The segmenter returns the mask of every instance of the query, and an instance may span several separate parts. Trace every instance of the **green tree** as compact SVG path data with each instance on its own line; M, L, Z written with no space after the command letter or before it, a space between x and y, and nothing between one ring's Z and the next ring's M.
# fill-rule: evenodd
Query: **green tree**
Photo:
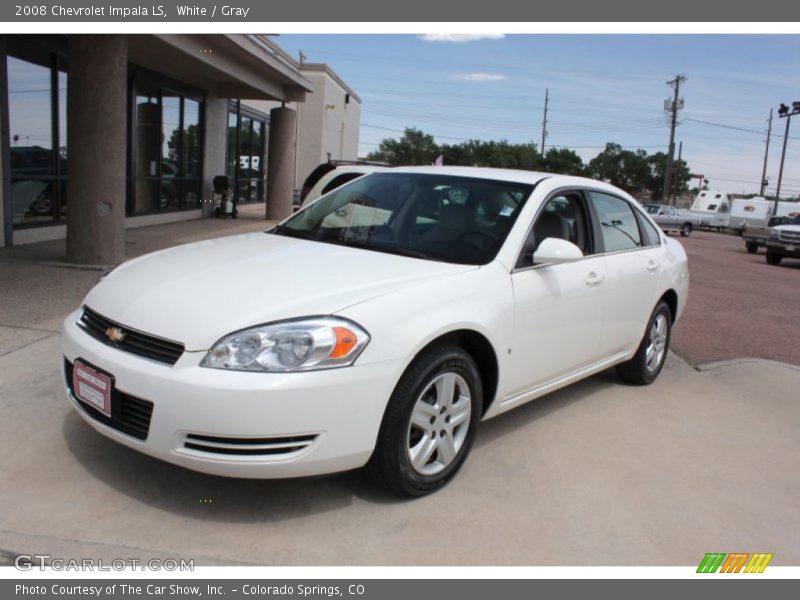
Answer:
M584 175L584 165L582 159L572 150L565 148L558 149L556 148L550 148L546 153L544 161L544 167L548 172L561 174L580 175Z
M384 139L380 144L378 149L368 155L366 159L385 162L395 166L406 165L431 165L442 152L442 148L436 144L433 136L426 134L415 128L405 128L403 135L398 141L392 138Z
M664 182L666 170L667 156L665 152L659 152L649 156L648 160L650 171L650 175L647 188L652 199L661 200L664 196ZM671 179L674 192L678 195L688 192L691 179L691 172L685 160L673 160Z
M590 161L587 168L587 174L594 178L606 181L632 194L639 193L646 189L650 179L650 170L646 151L642 150L631 151L623 149L620 145L613 143L608 143L603 151Z

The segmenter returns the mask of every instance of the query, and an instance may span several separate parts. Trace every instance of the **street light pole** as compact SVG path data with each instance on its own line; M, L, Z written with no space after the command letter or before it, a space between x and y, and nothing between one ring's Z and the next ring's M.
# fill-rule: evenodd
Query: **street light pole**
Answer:
M791 111L787 105L782 103L779 108L778 113L779 118L786 118L786 124L782 152L777 185L776 196L773 215L777 215L779 205L782 180L789 130L791 118L794 115L800 114L800 101L793 101Z

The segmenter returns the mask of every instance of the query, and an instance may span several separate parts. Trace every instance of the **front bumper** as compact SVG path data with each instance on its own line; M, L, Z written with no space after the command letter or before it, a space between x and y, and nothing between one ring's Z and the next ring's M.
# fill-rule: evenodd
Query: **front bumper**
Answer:
M91 337L75 323L81 311L75 311L64 320L62 337L66 372L77 358L112 375L117 394L152 403L152 412L142 440L112 423L98 419L97 414L75 398L65 380L65 392L79 414L100 433L138 451L187 468L216 475L251 478L277 478L314 475L358 468L366 463L374 448L385 407L402 368L402 361L389 361L322 371L298 373L255 373L228 371L198 367L205 352L185 352L172 367L117 350Z
M800 242L796 243L787 243L770 239L766 244L767 250L784 257L800 258Z

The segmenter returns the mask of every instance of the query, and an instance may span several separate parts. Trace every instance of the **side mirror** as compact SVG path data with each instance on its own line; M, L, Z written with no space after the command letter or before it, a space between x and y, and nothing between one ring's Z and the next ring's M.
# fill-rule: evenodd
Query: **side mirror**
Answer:
M558 264L572 262L579 260L583 257L583 252L574 244L564 239L550 237L542 241L533 255L533 264Z

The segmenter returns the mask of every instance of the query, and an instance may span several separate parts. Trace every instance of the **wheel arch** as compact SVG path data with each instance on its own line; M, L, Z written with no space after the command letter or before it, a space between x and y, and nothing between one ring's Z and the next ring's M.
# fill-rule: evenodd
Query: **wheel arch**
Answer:
M443 333L431 340L416 352L414 359L432 347L439 345L451 344L459 347L466 351L476 361L481 378L483 390L483 399L482 414L486 413L494 400L497 393L499 378L499 364L496 352L492 344L485 335L474 329L460 328Z
M660 297L659 302L663 301L667 303L671 313L671 324L674 324L678 313L678 296L677 292L673 289L669 289Z

